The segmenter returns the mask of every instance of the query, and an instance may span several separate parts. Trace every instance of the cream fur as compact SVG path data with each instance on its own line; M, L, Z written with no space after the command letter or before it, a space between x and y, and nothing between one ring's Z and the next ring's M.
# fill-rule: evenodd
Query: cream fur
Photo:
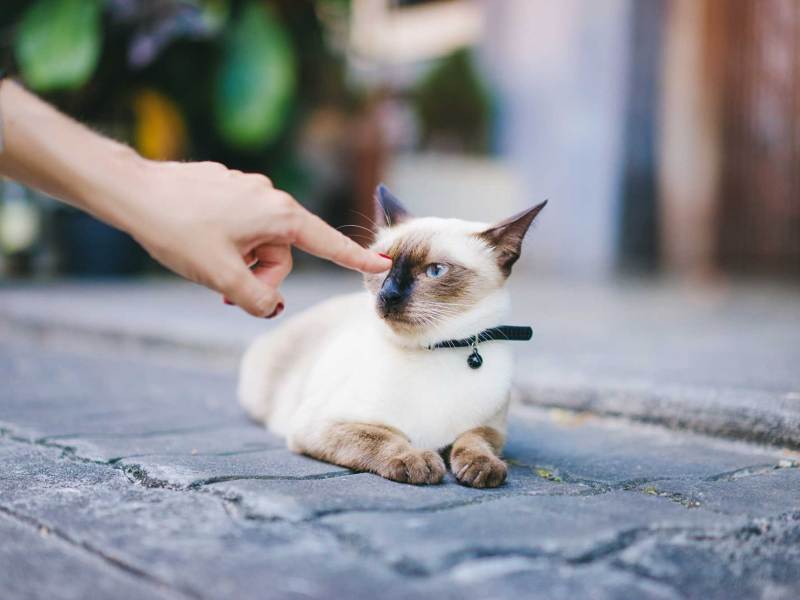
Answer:
M416 335L398 335L376 314L372 293L364 292L332 298L293 318L256 340L246 352L240 368L239 400L253 418L266 424L271 431L286 437L289 447L300 450L334 422L353 422L386 425L402 431L416 448L438 450L452 443L462 432L485 425L504 433L512 375L511 345L501 342L486 342L479 347L485 363L477 371L467 367L468 348L427 350L427 345L441 340L465 337L507 321L509 305L508 295L487 246L471 234L487 227L483 224L452 220L425 218L380 231L374 246L378 250L391 244L392 240L410 232L431 231L432 253L448 255L480 272L487 282L487 289L480 299L466 311Z

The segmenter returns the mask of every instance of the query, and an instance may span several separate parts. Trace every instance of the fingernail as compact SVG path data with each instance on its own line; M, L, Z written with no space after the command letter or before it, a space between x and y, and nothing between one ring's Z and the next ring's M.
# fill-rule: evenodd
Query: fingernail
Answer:
M272 314L271 314L265 318L269 319L274 318L278 316L283 312L284 308L284 304L281 302L282 303L278 303Z
M391 260L391 257L388 255L383 253L379 253L379 257L380 256L387 259Z
M235 304L226 297L223 297L223 301L226 305L233 306Z

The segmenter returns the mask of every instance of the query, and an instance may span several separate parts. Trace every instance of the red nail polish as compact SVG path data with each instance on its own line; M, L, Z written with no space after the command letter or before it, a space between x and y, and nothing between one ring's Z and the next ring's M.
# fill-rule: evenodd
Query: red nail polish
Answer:
M269 319L274 318L281 314L283 312L284 308L284 304L282 303L278 303L272 314L271 314L265 318Z
M379 253L379 257L380 256L387 259L391 260L391 257L388 255L383 253Z
M223 297L223 302L227 305L232 306L235 304L226 297Z

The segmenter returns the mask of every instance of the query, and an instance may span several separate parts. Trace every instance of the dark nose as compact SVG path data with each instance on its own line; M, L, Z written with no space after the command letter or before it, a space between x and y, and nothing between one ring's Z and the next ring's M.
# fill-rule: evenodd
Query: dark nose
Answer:
M386 308L391 308L395 307L401 303L405 296L404 291L394 277L388 276L384 282L378 295L381 302Z

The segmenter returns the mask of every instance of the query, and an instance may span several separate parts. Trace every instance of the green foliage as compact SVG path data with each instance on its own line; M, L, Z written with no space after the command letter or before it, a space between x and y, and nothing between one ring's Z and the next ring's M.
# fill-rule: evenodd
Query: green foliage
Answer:
M260 149L276 139L283 129L295 91L296 79L295 55L288 35L273 13L260 2L252 0L245 5L225 37L222 62L216 83L215 96L215 110L216 124L221 136L232 146L241 149Z
M15 42L15 51L23 79L32 89L42 92L66 89L70 90L78 88L91 78L97 64L102 43L101 19L101 8L99 0L38 0L30 6L21 19Z
M418 85L414 93L415 107L420 120L423 145L449 150L483 153L488 150L491 112L491 100L489 92L474 65L469 50L458 51L443 59L431 69Z

